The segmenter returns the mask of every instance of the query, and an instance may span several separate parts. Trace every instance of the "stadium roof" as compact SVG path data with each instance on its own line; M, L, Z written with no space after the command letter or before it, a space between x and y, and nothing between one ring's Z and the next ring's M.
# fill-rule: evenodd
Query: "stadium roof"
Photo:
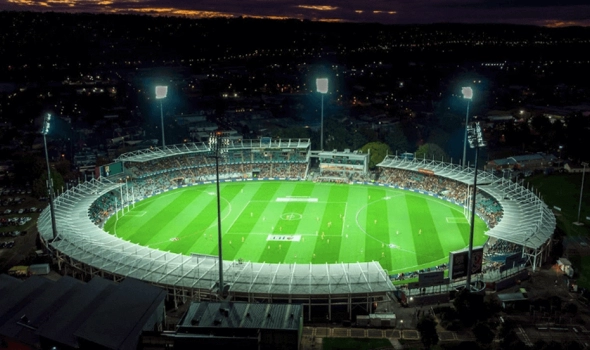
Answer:
M252 303L238 302L193 302L189 307L187 312L179 323L178 328L178 332L191 332L193 333L199 329L208 330L212 328L230 328L255 329L267 329L298 330L303 312L303 306L300 304Z
M432 170L436 176L445 177L469 185L473 185L474 175L475 169L471 167L464 168L460 165L426 158L409 160L399 156L388 155L381 163L377 164L377 166L387 168L394 168L408 170L417 172L421 169ZM493 181L496 177L491 173L478 170L478 185L489 183Z
M200 142L198 143L190 143L159 147L153 147L122 154L115 161L143 162L171 156L186 154L201 152L208 152L212 150L206 143ZM297 148L306 149L310 146L310 139L278 139L262 138L253 140L227 140L227 145L223 145L229 150L248 149L258 148L271 149Z
M70 257L87 265L116 275L135 278L157 284L188 288L214 290L218 279L218 258L214 256L189 256L162 251L125 241L107 233L92 222L89 217L89 206L102 195L123 185L103 178L99 180L94 179L70 189L56 199L54 204L57 230L57 238L50 243L53 248ZM229 261L224 261L224 281L230 284L230 291L238 293L299 296L303 297L342 294L377 294L395 290L387 273L378 262L341 263L337 264L275 264ZM38 221L39 232L47 240L51 240L52 234L50 213L47 207L41 214Z
M521 185L505 178L499 177L488 171L478 171L478 188L491 196L501 205L503 212L501 219L496 226L485 233L489 236L497 238L533 249L539 249L551 238L556 226L555 216L547 205L533 192ZM465 169L458 165L432 160L409 160L394 156L387 156L378 166L416 171L424 169L433 171L435 175L458 181L473 186L474 169L470 168Z

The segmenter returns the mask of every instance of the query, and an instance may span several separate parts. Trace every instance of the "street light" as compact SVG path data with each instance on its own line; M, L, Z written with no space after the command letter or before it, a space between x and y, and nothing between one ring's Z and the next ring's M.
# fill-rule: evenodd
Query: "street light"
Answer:
M580 222L581 207L583 195L584 179L586 170L585 172L585 170L588 165L587 161L580 164L583 166L583 173L581 187L580 191L579 204L577 222L574 224L581 225L582 225L581 220Z
M463 87L462 90L463 98L468 100L467 101L467 109L465 123L464 149L463 152L462 167L466 167L466 160L467 138L467 132L469 116L469 106L473 96L473 92L471 87Z
M321 95L321 123L320 138L321 136L320 145L320 150L324 150L323 131L323 102L324 96L328 91L328 79L326 78L320 78L316 79L317 90Z
M156 99L160 99L161 115L161 119L162 139L162 147L166 146L165 145L164 125L163 114L163 98L164 100L167 96L167 92L168 88L167 86L156 86L155 90L156 94Z
M47 170L47 186L48 196L50 207L50 211L52 230L53 235L51 239L57 239L57 232L55 216L54 201L54 197L53 184L51 176L50 169L48 153L46 137L50 129L51 114L47 114L44 120L42 132L44 142L45 154Z
M474 222L476 203L477 177L478 169L477 170L478 162L479 148L483 148L486 144L483 138L481 127L479 122L475 122L468 130L468 140L470 147L475 149L475 161L472 203L470 223L470 233L469 240L468 259L467 270L466 285L467 291L471 291L471 281L472 259L473 240L474 232Z
M209 147L211 152L210 157L215 158L216 170L216 183L217 199L218 233L218 249L219 271L219 294L218 296L220 300L224 299L223 267L222 238L221 219L220 196L219 164L219 158L223 156L223 154L227 152L228 140L222 137L223 133L219 130L209 136Z

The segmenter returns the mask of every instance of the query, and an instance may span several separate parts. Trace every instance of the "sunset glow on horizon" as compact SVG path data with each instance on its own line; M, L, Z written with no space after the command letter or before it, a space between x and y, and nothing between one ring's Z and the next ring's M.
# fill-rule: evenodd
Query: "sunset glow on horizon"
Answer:
M221 2L210 0L206 0L196 3L179 0L168 0L164 1L152 0L8 0L0 6L1 11L45 11L79 13L144 14L159 16L182 16L196 19L222 17L230 18L293 19L329 22L364 22L388 24L480 23L523 24L549 27L590 26L590 18L579 14L590 13L590 4L581 5L573 0L562 3L558 6L549 0L540 0L533 5L517 1L512 4L488 2L476 3L466 0L451 1L443 0L435 2L424 0L408 2L397 0L376 0L369 3L355 3L354 8L341 1L327 0L320 4L293 4L278 0L268 0L263 2L248 0Z

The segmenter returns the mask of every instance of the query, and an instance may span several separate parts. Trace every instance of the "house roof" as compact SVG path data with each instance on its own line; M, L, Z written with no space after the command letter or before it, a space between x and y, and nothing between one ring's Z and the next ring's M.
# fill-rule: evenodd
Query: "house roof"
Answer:
M159 306L163 304L166 294L165 290L148 284L132 278L127 278L117 286L115 290L106 297L102 303L98 304L93 311L74 333L74 335L96 344L101 344L106 347L114 349L136 349L139 337L145 324Z
M146 325L153 325L149 322L159 310L164 310L165 290L131 278L117 284L96 276L87 284L66 276L55 281L39 276L33 276L23 281L18 280L5 275L0 275L0 288L2 292L0 300L0 334L34 347L40 346L41 338L45 338L52 343L62 344L71 348L81 348L83 341L108 349L136 349L141 333Z

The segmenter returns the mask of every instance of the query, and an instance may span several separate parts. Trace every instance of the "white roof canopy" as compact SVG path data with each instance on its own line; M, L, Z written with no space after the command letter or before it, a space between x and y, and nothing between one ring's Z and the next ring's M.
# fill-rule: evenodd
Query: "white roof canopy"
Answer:
M218 259L214 256L189 256L161 251L129 242L116 237L106 232L91 222L88 212L92 203L102 195L121 186L106 179L96 180L92 179L67 191L55 200L55 214L58 234L56 239L51 241L52 233L49 207L42 212L38 221L39 232L57 250L73 259L98 269L117 275L136 278L144 281L171 286L212 290L219 279ZM378 262L368 262L329 264L270 264L250 262L224 261L224 282L230 284L230 291L241 293L253 293L300 296L377 293L391 291L395 289L387 273Z
M550 209L534 192L515 182L495 175L491 172L478 170L477 188L492 196L503 208L502 218L496 226L486 232L486 235L500 239L532 249L538 249L550 239L556 227L555 217ZM386 168L394 168L415 171L421 169L432 170L435 176L445 177L469 185L473 185L475 168L464 168L457 164L446 163L441 161L425 159L408 160L397 156L387 156L378 166Z

